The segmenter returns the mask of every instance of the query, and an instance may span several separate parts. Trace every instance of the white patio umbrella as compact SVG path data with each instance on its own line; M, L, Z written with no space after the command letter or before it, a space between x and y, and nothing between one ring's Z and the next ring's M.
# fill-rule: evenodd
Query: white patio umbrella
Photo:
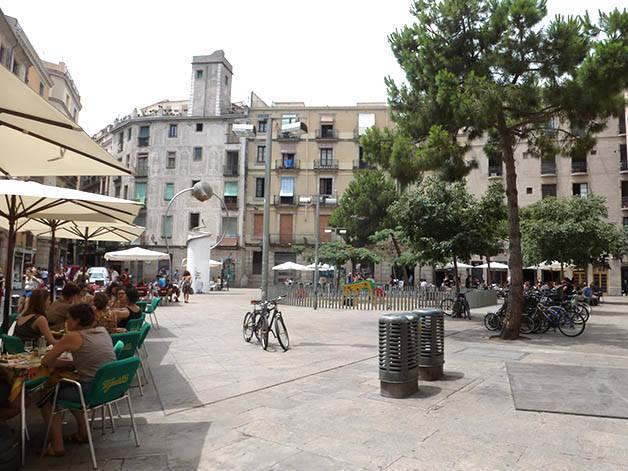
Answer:
M287 271L289 270L304 271L305 267L306 266L302 265L292 262L286 262L272 267L273 272L274 271Z
M9 176L21 176L72 175L76 176L111 175L129 175L133 173L114 158L93 140L77 125L56 109L3 66L0 70L0 132L0 173Z
M12 263L15 246L16 232L31 219L37 219L41 221L60 221L88 219L96 218L104 221L130 223L134 220L142 206L140 203L107 196L39 184L40 183L6 179L0 181L0 226L4 226L8 230L7 261L5 272L6 280L12 280ZM11 297L12 283L8 282L5 285L5 299L3 328L7 324Z
M508 270L509 268L507 264L505 264L498 262L491 262L490 266L491 270L495 269L496 270ZM489 268L488 263L483 263L485 264L478 265L473 268L480 268L484 269Z
M318 266L319 271L322 271L335 270L335 267L331 266L327 264L320 264L320 262ZM309 271L315 271L317 266L313 263L308 265L305 268Z
M222 266L222 263L211 259L209 261L209 266L211 267L215 267Z
M118 251L106 252L104 258L109 261L142 261L165 260L170 259L167 253L149 250L139 247L135 247L129 249Z
M474 268L474 266L465 263L459 262L457 264L458 269L461 269ZM454 268L453 263L448 263L442 268L445 269L452 269Z

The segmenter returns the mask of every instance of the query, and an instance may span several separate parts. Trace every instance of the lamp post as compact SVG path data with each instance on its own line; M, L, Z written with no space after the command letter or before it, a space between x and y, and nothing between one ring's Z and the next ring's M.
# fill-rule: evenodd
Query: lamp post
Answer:
M312 196L316 199L315 209L315 258L314 286L313 309L317 309L318 297L319 264L320 226L320 207L321 199L328 203L332 204L336 202L337 200L326 195L317 194Z
M168 214L172 205L177 198L184 193L191 192L193 197L197 200L201 202L207 201L213 197L217 198L220 202L224 210L228 217L228 211L223 199L218 196L213 190L209 183L202 181L196 183L193 187L182 190L175 194L169 202L164 214L164 224L167 224L167 220ZM166 248L168 256L168 273L171 274L172 270L172 255L170 252L170 247L168 241L169 237L167 233L165 235ZM224 230L221 236L216 245L220 243L224 238ZM171 233L172 231L172 225L171 227Z
M270 187L271 171L272 149L272 136L273 124L277 118L269 117L265 118L260 118L259 121L266 121L267 125L265 133L265 168L264 191L263 233L262 244L262 283L261 287L262 295L262 301L268 300L269 245L270 203ZM234 124L232 130L237 137L253 138L257 135L255 125L246 124ZM307 127L304 122L296 121L298 122L282 124L282 132L296 136L302 134L307 133Z

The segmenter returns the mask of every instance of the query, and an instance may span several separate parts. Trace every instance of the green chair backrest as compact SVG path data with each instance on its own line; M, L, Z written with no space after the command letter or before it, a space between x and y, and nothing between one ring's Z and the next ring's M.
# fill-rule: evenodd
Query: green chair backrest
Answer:
M127 322L127 326L126 327L127 331L135 331L140 330L144 322L145 318L145 314L141 314L143 315L140 318L136 319L132 319Z
M147 323L144 323L140 330L140 339L138 345L138 350L141 348L149 332L151 327L151 323L145 322Z
M140 308L141 312L144 312L146 308L147 304L147 301L138 301L137 300L136 305Z
M121 333L115 334L111 334L112 341L114 346L118 341L122 341L124 345L121 352L119 356L116 356L120 359L128 358L134 356L139 342L140 336L140 331L134 331L132 332Z
M90 386L85 400L89 407L94 407L104 403L118 399L124 395L128 390L139 366L141 360L137 357L132 357L107 363L99 368Z
M146 311L149 312L154 312L156 308L161 300L161 298L159 297L154 297L150 305L150 306L147 307Z
M120 340L118 340L116 344L114 346L113 350L116 356L116 359L120 359L119 357L122 351L123 351L124 344L125 343Z
M20 338L12 336L6 334L2 334L1 337L4 347L8 353L12 354L25 352L24 345Z
M9 326L13 324L19 316L19 314L15 313L11 313L13 314L9 314Z

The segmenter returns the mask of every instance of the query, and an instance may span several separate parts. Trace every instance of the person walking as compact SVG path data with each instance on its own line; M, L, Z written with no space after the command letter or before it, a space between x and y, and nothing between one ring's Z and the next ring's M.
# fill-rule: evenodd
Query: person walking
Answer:
M192 291L192 278L190 272L187 270L185 270L182 277L182 291L184 295L184 301L185 303L189 303L189 297Z

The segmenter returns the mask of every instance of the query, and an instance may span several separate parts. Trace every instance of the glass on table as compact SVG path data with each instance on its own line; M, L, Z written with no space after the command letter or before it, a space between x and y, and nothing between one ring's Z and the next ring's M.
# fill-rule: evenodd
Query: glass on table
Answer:
M31 340L26 340L24 343L24 348L26 352L30 353L33 349L33 341Z

